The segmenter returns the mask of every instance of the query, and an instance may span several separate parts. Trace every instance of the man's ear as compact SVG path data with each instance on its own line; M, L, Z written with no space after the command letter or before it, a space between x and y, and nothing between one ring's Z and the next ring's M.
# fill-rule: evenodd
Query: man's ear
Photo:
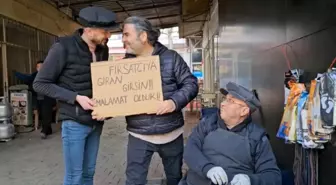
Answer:
M145 43L147 39L147 32L143 31L142 33L141 31L139 38L140 36L140 41L143 43Z
M241 114L241 116L244 116L249 115L250 111L249 107L243 107Z
M92 35L92 28L84 28L84 32L91 37Z

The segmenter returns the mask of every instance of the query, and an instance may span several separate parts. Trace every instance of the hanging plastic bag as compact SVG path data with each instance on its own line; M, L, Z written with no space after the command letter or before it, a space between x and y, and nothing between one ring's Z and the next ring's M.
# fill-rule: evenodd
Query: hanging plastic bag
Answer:
M324 128L323 125L322 117L321 112L322 112L321 103L320 91L321 85L321 83L318 79L316 82L316 88L314 93L313 104L312 114L314 127L315 129L315 133L314 134L318 136L329 137L328 135L330 135L334 130L335 129L329 128Z
M321 118L323 122L323 127L326 128L332 128L334 127L333 123L334 113L334 109L335 101L334 103L335 95L335 91L336 83L335 85L336 79L336 71L330 70L332 71L324 73L320 79L320 84L321 82L320 89L320 93L321 101L320 99L321 109Z
M296 141L296 128L298 124L297 121L298 108L297 105L296 106L295 104L291 110L290 116L291 115L289 131L288 135L288 139L287 142L290 143L295 143Z
M292 131L290 136L291 125L295 125L296 119L296 117L295 112L297 107L297 103L299 99L301 94L305 89L304 84L296 83L291 87L291 88L290 92L288 96L287 103L284 112L279 129L277 133L277 137L284 139L287 141L289 141L289 135L291 140L295 139L295 135L292 134L296 132L294 132Z
M301 144L303 143L303 122L302 117L301 115L305 105L308 98L308 93L307 91L303 91L298 102L297 110L296 131L296 141ZM306 117L305 120L306 122Z
M301 111L301 119L303 135L303 142L302 144L303 148L319 149L323 149L324 148L323 144L315 143L317 142L314 141L319 139L314 133L314 127L312 115L313 104L313 100L316 87L316 80L312 80L310 84L310 88L307 101L306 101L304 106L302 110Z
M336 62L336 56L333 60L326 73L324 73L321 79L321 84L322 82L320 96L321 94L321 118L323 121L323 127L326 128L334 128L336 125L336 103L335 105L336 99L336 73L336 69L334 68L333 67Z
M296 83L299 83L299 80L302 75L303 75L304 71L305 70L299 69L293 69L286 72L285 71L284 89L285 99L284 97L285 102L284 103L286 106L288 97L291 87Z
M303 139L302 144L301 142L303 148L316 149L324 149L324 148L323 144L315 143L311 138L309 135L308 121L308 104L307 101L304 107L301 112L301 116L302 130Z
M309 93L307 109L307 116L308 134L309 140L311 140L317 143L323 143L327 142L330 138L330 137L331 136L323 134L325 135L320 134L319 136L315 134L319 133L316 131L319 130L318 125L320 119L319 112L319 106L318 97L319 99L318 92L318 85L317 80L312 80L310 85L310 89Z

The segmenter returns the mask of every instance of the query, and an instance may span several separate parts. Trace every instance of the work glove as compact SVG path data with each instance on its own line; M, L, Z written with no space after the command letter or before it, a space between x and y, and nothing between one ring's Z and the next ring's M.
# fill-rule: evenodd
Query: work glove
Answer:
M226 185L228 182L228 178L226 173L222 167L214 167L210 169L207 173L207 176L210 180L211 178L212 183L220 185Z
M231 185L251 185L250 179L248 175L242 174L238 174L234 176L231 182Z

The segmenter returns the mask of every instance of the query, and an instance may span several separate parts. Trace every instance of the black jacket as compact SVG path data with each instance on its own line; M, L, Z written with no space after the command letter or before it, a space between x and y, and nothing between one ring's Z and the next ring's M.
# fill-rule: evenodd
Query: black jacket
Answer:
M153 55L159 55L160 59L161 76L162 84L163 96L165 100L171 99L176 105L176 109L174 112L163 115L147 114L128 116L126 117L127 125L127 129L132 132L140 134L150 135L155 134L161 134L170 132L184 125L184 119L181 110L192 100L197 96L198 92L198 84L197 79L190 71L189 67L180 55L176 51L170 50L159 42L155 42L154 48ZM126 58L132 58L136 56L128 54L127 53Z
M95 124L102 123L95 120L92 120L91 111L85 111L76 101L76 95L83 95L92 98L92 91L91 72L90 65L92 61L92 55L86 43L82 40L81 35L83 30L79 28L73 35L59 38L59 40L51 47L42 67L36 77L33 84L34 90L37 92L55 99L59 100L60 108L60 120L73 120L79 123L91 126ZM95 54L96 54L97 61L106 61L108 58L108 49L97 46Z

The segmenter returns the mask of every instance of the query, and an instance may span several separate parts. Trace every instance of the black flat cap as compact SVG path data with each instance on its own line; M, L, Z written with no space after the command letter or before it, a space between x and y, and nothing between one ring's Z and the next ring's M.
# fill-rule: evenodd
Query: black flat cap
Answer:
M108 30L117 28L119 25L116 21L116 14L112 11L106 9L102 7L96 7L92 6L90 7L84 8L80 10L79 15L77 19L80 24L85 27L91 27L95 28L108 29Z
M226 89L222 88L221 87L220 92L224 95L230 94L231 95L234 97L243 101L247 104L251 111L252 112L253 112L257 109L260 108L261 104L253 92L242 86L232 82L230 82L226 85Z

